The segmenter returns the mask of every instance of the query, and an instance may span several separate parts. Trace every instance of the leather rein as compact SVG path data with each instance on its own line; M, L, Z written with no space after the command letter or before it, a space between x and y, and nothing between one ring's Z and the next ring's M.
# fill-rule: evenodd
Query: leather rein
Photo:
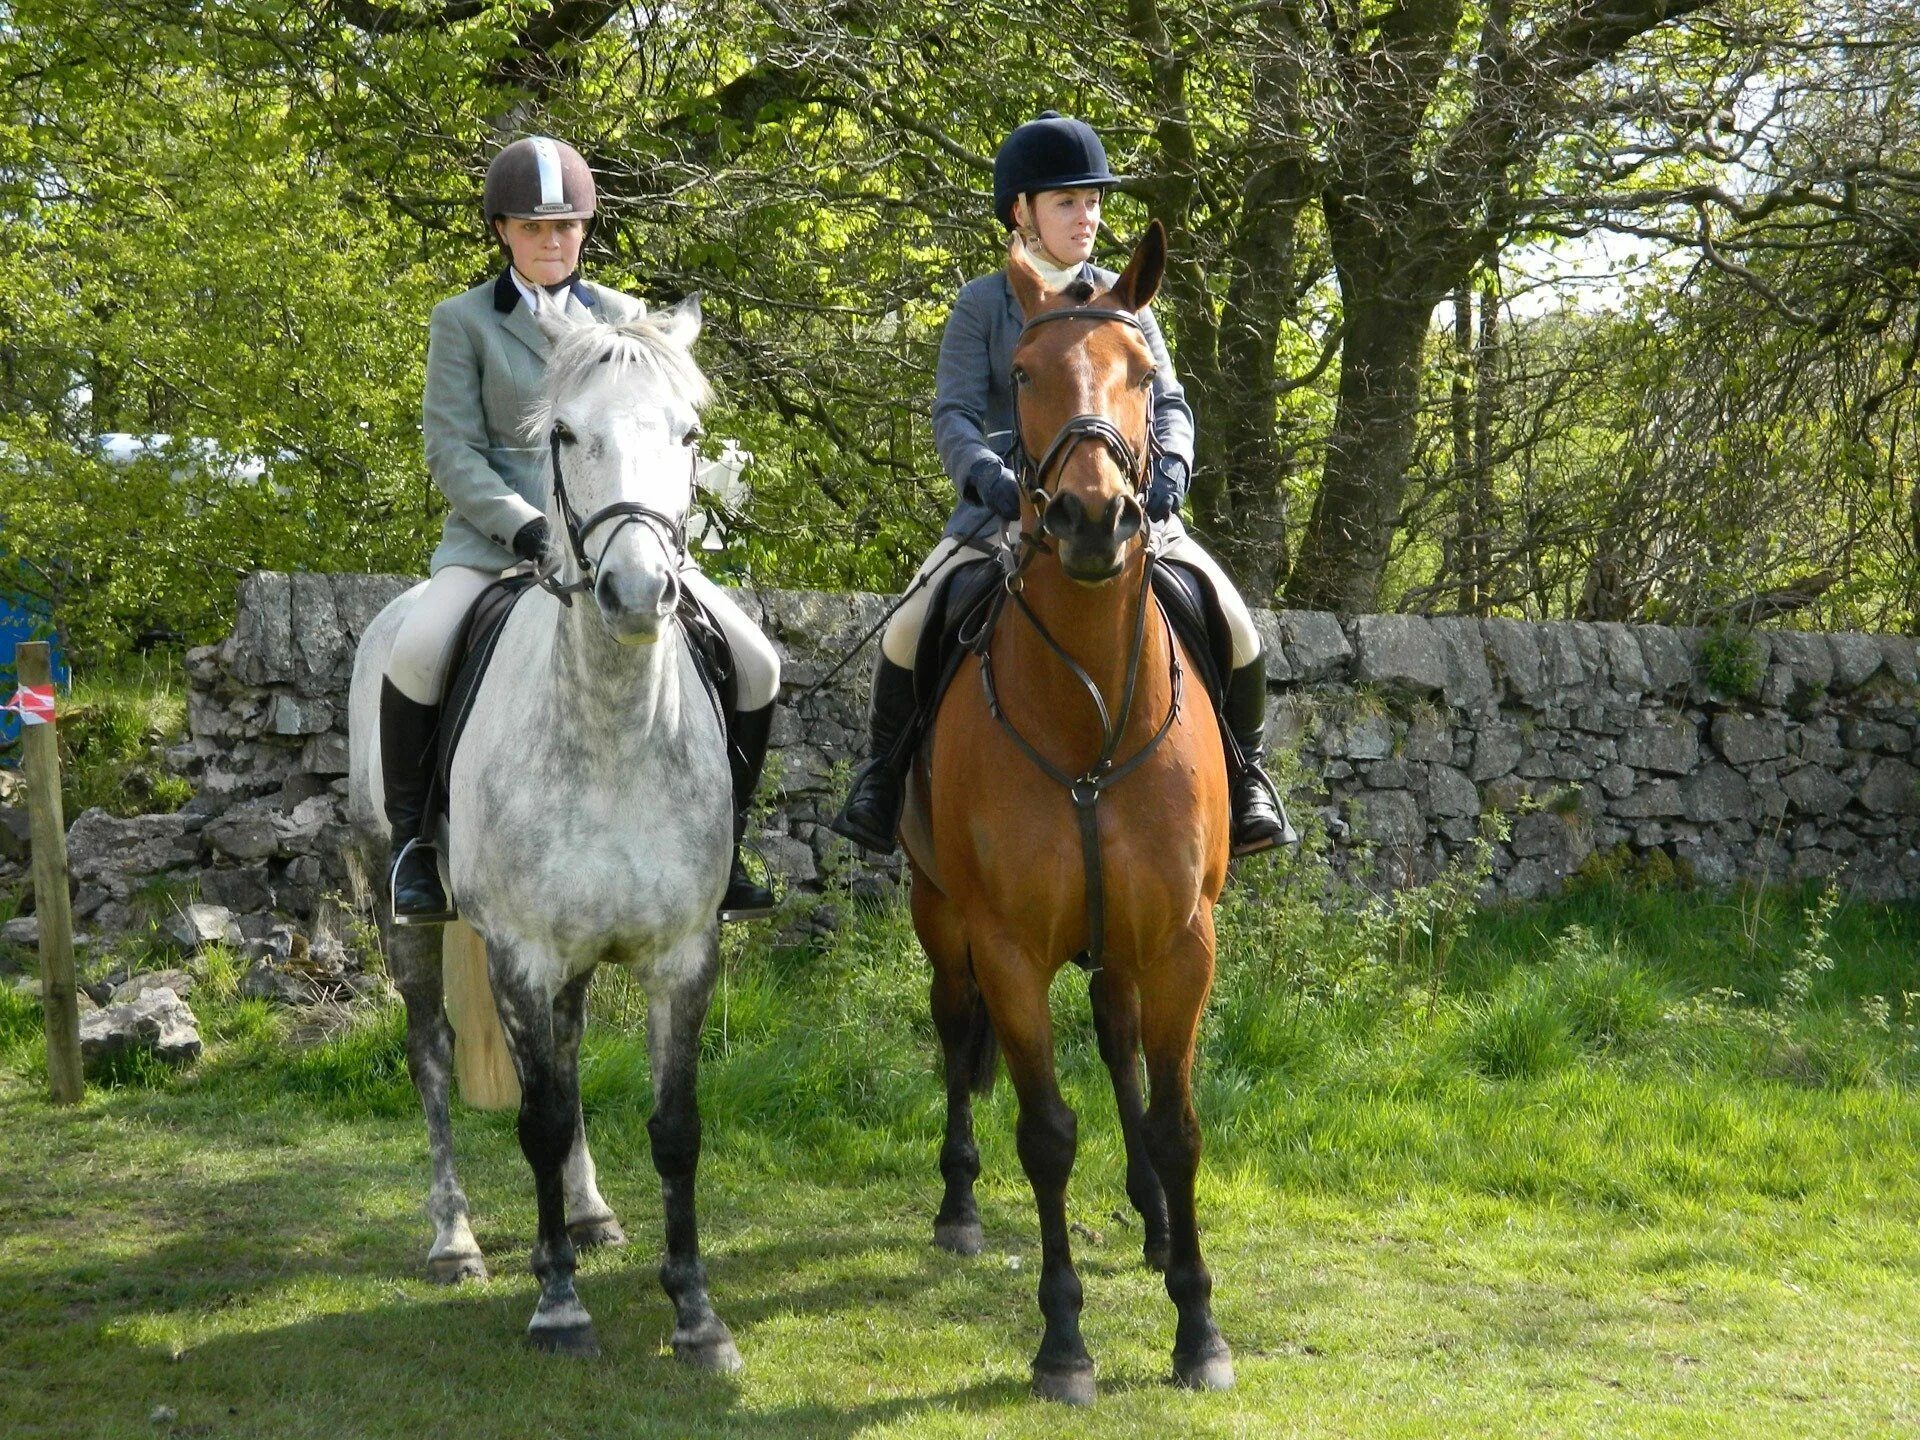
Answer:
M539 584L571 608L573 596L591 589L597 582L597 571L585 552L586 539L593 530L610 521L618 522L602 551L603 557L622 529L634 524L644 525L656 533L673 565L674 585L678 589L678 570L687 557L686 521L634 501L617 501L598 510L582 520L572 503L565 484L561 456L565 428L556 421L549 438L554 493L580 578L564 584L551 574L541 577ZM699 457L695 447L702 434L697 424L684 439L689 455L689 497L693 492Z
M1129 500L1137 506L1153 451L1153 432L1149 423L1147 443L1137 448L1107 417L1089 412L1072 417L1062 426L1036 465L1020 443L1021 481L1037 507L1035 530L1020 532L1023 554L1006 576L1005 589L1031 626L1090 696L1101 724L1102 743L1095 761L1077 777L1051 762L1008 718L1001 705L994 677L989 635L980 636L976 649L989 713L1041 773L1066 790L1073 805L1081 839L1088 918L1088 946L1075 960L1092 974L1103 968L1106 925L1105 890L1097 805L1104 794L1140 767L1169 734L1180 712L1183 694L1183 672L1169 619L1160 612L1172 668L1169 711L1153 735L1127 759L1115 761L1135 704L1143 653L1147 604L1151 588L1152 560L1146 557L1133 607L1130 648L1118 712L1110 713L1096 681L1054 636L1024 598L1023 574L1038 552L1052 550L1039 531L1054 496L1044 488L1047 477L1081 441L1096 440L1106 445L1136 486ZM1133 312L1090 306L1073 306L1041 313L1025 323L1022 334L1040 324L1066 319L1128 324L1145 333Z

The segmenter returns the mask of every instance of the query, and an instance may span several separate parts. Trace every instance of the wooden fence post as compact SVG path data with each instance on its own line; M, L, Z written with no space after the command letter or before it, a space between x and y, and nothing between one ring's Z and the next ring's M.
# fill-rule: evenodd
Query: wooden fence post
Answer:
M56 727L53 714L50 649L45 642L26 642L16 647L16 670L21 697L22 740L31 830L31 857L41 965L42 999L51 1099L59 1105L79 1102L83 1089L67 854ZM34 705L35 693L45 698L45 705Z

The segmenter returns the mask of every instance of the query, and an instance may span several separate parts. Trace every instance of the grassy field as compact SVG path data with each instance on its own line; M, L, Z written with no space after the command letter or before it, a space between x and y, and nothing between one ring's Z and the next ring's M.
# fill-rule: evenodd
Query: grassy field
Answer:
M930 1247L940 1107L919 957L901 912L843 906L838 934L812 952L734 952L707 1041L702 1212L715 1297L748 1363L734 1380L684 1373L663 1348L671 1315L655 1281L660 1203L647 1154L639 997L615 974L599 987L584 1083L602 1184L636 1243L586 1258L579 1284L608 1354L586 1365L526 1353L532 1194L508 1116L460 1112L463 1173L494 1279L450 1292L423 1281L425 1148L392 1010L321 1046L288 1046L283 1017L227 997L220 967L197 1000L210 1050L184 1077L127 1072L70 1113L40 1103L36 1011L0 999L0 1434L15 1436L1054 1436L1064 1425L1089 1436L1893 1436L1920 1428L1920 994L1920 913L1784 895L1719 898L1616 882L1550 905L1473 915L1443 886L1366 915L1326 915L1275 865L1250 872L1231 903L1198 1091L1209 1141L1200 1201L1220 1317L1241 1378L1233 1394L1191 1397L1165 1385L1173 1317L1126 1209L1118 1135L1075 973L1055 990L1070 1097L1083 1118L1071 1202L1102 1399L1070 1417L1026 1398L1038 1247L1031 1202L1013 1152L1008 1086L980 1109L987 1255L963 1262Z

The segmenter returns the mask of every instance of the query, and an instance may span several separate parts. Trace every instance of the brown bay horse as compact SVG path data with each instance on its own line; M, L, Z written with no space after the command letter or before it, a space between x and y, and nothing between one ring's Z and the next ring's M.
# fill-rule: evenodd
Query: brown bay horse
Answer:
M965 1255L982 1249L970 1096L991 1084L997 1045L1018 1093L1017 1149L1038 1203L1043 1255L1038 1294L1046 1329L1032 1368L1034 1394L1081 1404L1094 1398L1093 1366L1078 1327L1083 1291L1072 1261L1065 1198L1076 1147L1076 1118L1058 1088L1048 1002L1052 978L1078 955L1094 966L1090 991L1100 1049L1111 1075L1126 1142L1128 1196L1143 1219L1146 1263L1162 1269L1177 1313L1173 1377L1193 1389L1232 1386L1231 1354L1210 1313L1211 1278L1200 1253L1193 1195L1202 1141L1190 1094L1196 1034L1215 966L1214 911L1229 859L1229 807L1222 737L1203 690L1180 680L1192 671L1147 584L1147 532L1140 496L1148 471L1151 355L1135 316L1149 304L1165 270L1166 234L1156 220L1111 289L1051 292L1015 244L1007 272L1026 321L1014 358L1020 436L1026 455L1020 567L983 657L968 657L941 703L902 829L911 862L913 922L933 965L932 1010L945 1057L948 1121L940 1162L946 1185L935 1242Z

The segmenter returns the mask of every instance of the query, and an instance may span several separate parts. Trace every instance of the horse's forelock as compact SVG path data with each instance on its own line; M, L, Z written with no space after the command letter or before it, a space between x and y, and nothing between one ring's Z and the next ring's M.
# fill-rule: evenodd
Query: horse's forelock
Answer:
M680 402L698 412L713 398L710 385L688 348L674 342L647 316L639 316L611 327L587 322L557 341L548 362L541 401L528 419L527 435L539 439L550 427L561 403L604 376L598 368L607 364L622 369L632 366L668 392L664 399Z

